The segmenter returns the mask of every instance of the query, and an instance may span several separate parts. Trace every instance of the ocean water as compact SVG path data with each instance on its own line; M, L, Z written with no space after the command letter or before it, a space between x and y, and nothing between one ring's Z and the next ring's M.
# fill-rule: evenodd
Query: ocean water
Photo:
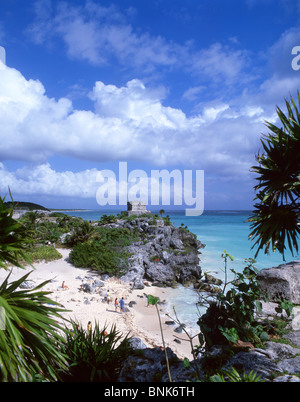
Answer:
M228 263L228 269L233 268L236 272L241 272L246 265L245 259L250 258L254 258L256 250L251 250L252 244L248 237L250 230L250 224L246 222L252 211L232 211L205 211L201 216L193 217L186 217L184 211L166 211L164 215L169 215L171 222L178 227L183 223L192 232L197 235L197 237L206 247L201 249L200 264L202 271L209 272L220 279L224 279L224 265L221 255L225 250L234 257L234 261ZM198 318L204 311L198 308L196 304L199 299L197 293L191 288L180 286L178 288L170 291L167 305L171 316L174 316L174 308L179 319L189 328L194 332L198 329L196 322ZM282 256L277 252L266 255L262 250L257 257L255 265L259 270L265 268L276 266L283 263L295 260L300 260L300 256L293 256L287 250L284 262ZM88 211L63 211L73 216L78 216L88 220L98 220L103 213L111 214L111 211L99 211L92 210ZM229 269L229 280L232 277Z

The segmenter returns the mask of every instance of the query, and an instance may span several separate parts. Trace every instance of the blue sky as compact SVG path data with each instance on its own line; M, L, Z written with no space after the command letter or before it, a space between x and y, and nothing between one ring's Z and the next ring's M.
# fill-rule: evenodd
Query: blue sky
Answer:
M138 168L150 175L152 169L205 171L204 195L205 209L252 209L255 180L249 168L255 164L255 154L259 151L261 134L266 132L265 121L277 122L275 106L283 106L284 99L296 94L300 86L300 71L292 69L292 48L300 45L300 2L293 0L154 0L150 2L126 0L106 1L7 0L0 2L0 45L6 49L6 66L0 63L0 190L3 197L9 186L15 199L36 202L51 208L97 208L96 195L99 184L96 180L97 174L105 169L115 170L118 181L119 162L127 162L129 172Z

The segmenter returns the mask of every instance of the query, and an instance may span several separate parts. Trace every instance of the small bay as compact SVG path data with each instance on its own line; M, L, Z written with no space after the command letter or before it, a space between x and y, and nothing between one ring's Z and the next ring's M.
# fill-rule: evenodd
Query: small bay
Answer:
M224 279L224 265L221 255L225 250L234 257L234 261L228 263L228 269L233 268L236 272L241 272L246 265L245 259L250 258L254 258L256 250L251 250L252 244L248 237L250 233L250 223L246 222L251 214L251 211L220 210L216 211L205 211L202 215L194 217L186 217L184 211L169 211L165 210L164 216L169 215L171 222L176 226L187 226L188 230L195 234L200 241L207 246L201 250L200 263L203 272L209 272L220 279ZM171 315L174 315L174 308L179 318L188 327L196 330L199 311L196 305L198 298L196 293L193 289L180 286L176 289L171 289L168 293L167 305ZM282 263L300 259L299 255L293 256L287 249L285 257L286 261L283 261L282 255L277 252L267 255L261 250L257 257L255 265L259 270L265 268L277 266ZM81 217L87 220L99 220L103 214L116 214L121 211L89 210L84 210L80 211L61 211L67 214Z

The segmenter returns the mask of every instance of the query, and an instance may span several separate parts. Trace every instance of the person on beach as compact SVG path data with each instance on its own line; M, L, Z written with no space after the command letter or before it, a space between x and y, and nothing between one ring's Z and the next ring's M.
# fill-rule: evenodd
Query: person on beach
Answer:
M115 303L115 311L117 312L118 305L118 301L116 297L115 301L114 305Z
M91 331L91 321L89 321L87 325L87 330L90 331Z
M125 310L124 311L125 303L123 296L121 300L120 298L120 309L123 313Z
M109 290L107 290L105 295L104 299L107 303L108 305L112 300L110 296L109 291Z
M63 281L62 284L62 289L64 290L68 290L69 288L66 284L65 286L65 281Z

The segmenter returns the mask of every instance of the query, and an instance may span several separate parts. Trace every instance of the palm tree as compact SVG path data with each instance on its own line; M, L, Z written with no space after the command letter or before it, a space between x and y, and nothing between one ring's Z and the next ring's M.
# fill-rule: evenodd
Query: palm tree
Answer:
M50 281L44 282L32 290L24 289L17 289L28 277L30 272L18 280L8 284L9 274L0 287L0 306L2 318L2 324L0 332L0 381L8 381L12 382L17 381L50 380L55 381L59 377L58 372L66 369L66 364L64 356L57 348L59 345L64 343L64 339L59 333L63 328L57 323L56 318L61 318L60 313L61 309L56 308L56 303L46 296L51 292L40 291L40 289Z
M73 246L79 242L86 242L97 234L96 229L86 220L84 220L80 225L75 227L72 234L70 236L68 240L68 245Z
M3 198L0 197L0 268L7 269L7 262L18 267L23 268L23 265L19 262L23 260L30 262L26 256L25 251L28 246L32 241L29 235L30 233L24 225L18 221L13 218L13 208L9 209L5 206L5 197Z
M26 213L23 218L24 224L25 222L27 226L29 226L34 229L36 226L37 220L43 215L39 212L33 210Z
M277 114L282 125L280 128L267 121L266 125L271 132L261 139L263 150L262 154L257 154L256 159L259 164L251 169L258 174L257 178L258 184L254 187L257 193L256 198L258 201L254 206L255 210L250 218L252 232L249 237L256 239L253 248L257 247L256 257L260 250L264 248L267 254L271 248L273 251L278 250L283 256L287 246L292 253L298 253L298 242L300 231L300 223L299 219L300 213L300 96L298 92L298 105L291 96L290 103L286 100L287 113L286 116L278 106L277 109Z
M54 380L58 379L58 371L66 368L64 355L56 347L64 341L59 333L63 328L58 324L57 319L62 318L60 314L62 310L57 308L57 304L48 297L48 292L40 290L47 282L41 284L32 290L27 290L20 289L20 285L27 279L30 273L28 273L18 280L9 284L8 281L11 272L0 286L0 381L30 381L39 379ZM24 269L20 261L27 257L24 253L26 246L31 240L25 227L13 218L13 209L7 210L4 204L5 197L0 199L0 267L7 268L7 262Z

